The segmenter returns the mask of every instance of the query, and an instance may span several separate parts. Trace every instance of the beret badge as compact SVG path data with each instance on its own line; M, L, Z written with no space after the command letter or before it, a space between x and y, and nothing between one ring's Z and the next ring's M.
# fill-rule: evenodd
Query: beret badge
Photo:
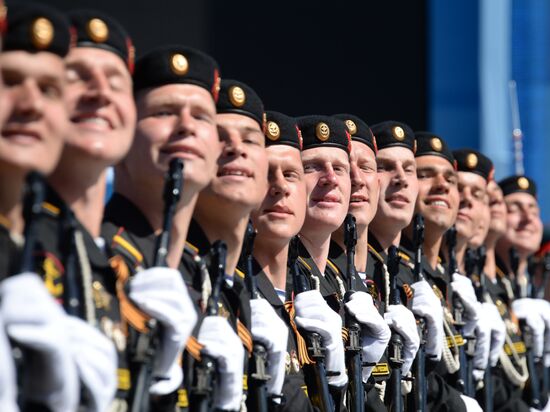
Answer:
M277 123L273 121L269 121L267 124L267 128L266 135L267 136L269 140L274 141L278 140L280 137L280 129Z
M189 67L189 64L187 59L184 55L179 53L176 53L172 55L170 62L170 66L172 71L177 75L181 76L185 75L188 71Z
M472 153L471 153L467 155L466 162L467 167L468 167L471 169L475 168L477 166L478 162L478 158L476 154Z
M236 107L241 107L245 104L246 100L246 95L244 91L241 87L237 86L234 86L229 89L229 99L232 105Z
M430 144L433 150L440 152L442 149L442 143L440 139L436 137L435 137L431 139Z
M316 129L316 136L319 140L324 141L328 140L330 136L330 131L329 127L325 122L321 122L317 124Z
M98 18L92 18L88 23L86 27L87 32L90 37L94 42L99 43L103 43L108 39L109 35L109 30L107 24L102 20Z
M350 134L353 135L357 132L357 127L354 121L350 119L349 119L345 121L345 123L346 125Z
M527 190L529 187L529 182L527 178L523 177L519 177L517 181L517 184L519 188L523 190Z
M405 137L405 133L403 129L399 126L395 126L393 130L393 134L396 140L401 141L403 141Z
M45 49L52 43L54 36L54 29L53 25L50 20L44 17L38 17L33 23L31 27L31 39L34 46L38 49Z

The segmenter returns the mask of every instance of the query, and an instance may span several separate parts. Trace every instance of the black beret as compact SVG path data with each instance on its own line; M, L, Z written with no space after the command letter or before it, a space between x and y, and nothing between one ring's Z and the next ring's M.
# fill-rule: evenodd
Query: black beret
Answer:
M49 52L60 56L65 57L69 50L71 45L71 35L69 22L64 15L52 8L45 5L33 3L18 4L10 5L9 13L7 17L7 29L4 39L4 51Z
M514 193L519 192L527 193L531 195L536 198L537 196L537 188L536 184L533 180L526 176L522 175L516 175L505 178L498 183L503 192L504 196Z
M366 144L376 155L377 151L377 144L376 139L368 125L364 121L358 117L354 115L348 114L337 114L332 116L344 121L353 141L357 141Z
M486 156L479 152L472 149L461 149L453 151L453 155L457 163L457 169L458 171L475 173L481 176L489 182L493 179L494 169L492 161Z
M266 138L265 141L266 147L277 145L288 145L300 150L302 149L302 139L301 132L296 123L296 119L275 111L266 111L266 129L265 134Z
M298 126L301 131L303 140L303 150L319 147L332 147L339 148L345 151L349 154L351 151L351 137L344 122L332 116L314 115L310 115L297 118L297 122Z
M126 30L122 27L120 23L111 17L101 12L93 10L79 10L75 11L71 11L68 15L76 32L76 47L91 47L103 49L111 52L121 57L131 74L134 70L135 50L132 41Z
M176 45L172 45L154 49L143 56L137 61L133 78L134 84L134 91L138 91L146 88L157 87L168 84L192 84L203 88L210 92L216 102L220 86L220 79L218 65L216 61L208 55L198 50L189 47Z
M378 150L391 147L404 147L410 149L414 153L416 150L416 144L413 130L407 125L403 123L395 121L385 121L371 126L371 130L376 139Z
M260 127L264 130L265 124L265 120L264 107L263 103L255 91L249 86L242 82L231 79L222 79L219 97L217 104L217 114L230 113L234 113L250 117L259 123Z
M418 132L415 132L416 146L416 150L415 157L428 156L438 156L443 158L450 162L454 169L457 170L457 165L454 156L445 141L441 137L429 132L422 131Z

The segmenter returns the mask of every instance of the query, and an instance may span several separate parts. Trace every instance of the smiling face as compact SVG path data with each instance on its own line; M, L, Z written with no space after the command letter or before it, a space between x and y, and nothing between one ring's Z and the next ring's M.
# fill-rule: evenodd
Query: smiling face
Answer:
M380 182L380 195L378 203L378 210L371 224L372 229L376 233L382 233L386 231L390 228L396 235L409 224L412 219L414 212L416 198L418 194L418 182L416 174L416 162L412 151L403 147L389 147L378 151L377 158L377 165L378 175Z
M0 164L8 168L15 167L25 171L36 170L47 175L52 172L60 156L68 126L67 113L64 97L66 83L65 78L65 69L63 61L59 56L47 52L29 53L22 51L10 51L0 54L0 64L5 85L2 100L10 103L3 108L5 119L0 138Z
M377 174L377 166L375 153L366 145L357 141L352 141L352 150L350 156L351 197L350 195L349 213L354 215L357 224L367 226L372 220L377 210L380 187Z
M476 210L483 207L483 204L486 200L486 196L487 182L482 176L468 172L458 172L459 183L458 188L460 195L460 200L456 223L457 235L464 239L469 240L473 237L477 229L476 216Z
M306 217L303 230L304 233L312 231L330 234L338 228L343 222L348 210L351 190L349 155L342 149L330 147L317 147L302 151L302 161L304 169L307 193L307 206Z
M269 241L278 241L286 243L299 232L304 223L306 208L306 188L302 163L299 149L284 145L275 145L266 149L269 164L268 181L268 191L259 209L251 214L253 223L258 232L258 239L265 239Z
M452 165L445 159L439 156L427 156L416 157L417 173L419 188L418 197L416 201L416 211L423 215L427 230L432 230L436 229L441 232L444 232L454 224L458 210L459 199L457 174Z
M67 99L71 124L67 144L67 149L72 156L87 157L103 161L106 166L114 164L124 157L132 142L136 120L136 111L133 99L132 80L129 72L121 58L109 51L88 47L78 47L72 49L66 59L68 84L67 93Z
M197 191L203 189L211 180L216 172L218 159L221 149L215 122L215 105L210 93L202 87L186 84L171 84L139 92L137 96L138 119L134 142L127 156L123 161L125 170L136 184L147 182L151 185L161 184L170 162L173 158L183 159L185 188L191 187Z
M507 228L505 236L500 240L512 247L516 247L521 257L525 257L537 251L542 239L543 226L540 217L540 210L536 199L528 193L518 192L507 195L504 199L507 210Z
M257 122L248 116L230 113L216 115L216 120L219 136L222 143L222 151L218 161L216 175L208 187L204 189L199 198L199 203L207 198L215 202L219 201L239 205L249 211L256 209L264 199L267 188L267 175L268 165L263 132Z

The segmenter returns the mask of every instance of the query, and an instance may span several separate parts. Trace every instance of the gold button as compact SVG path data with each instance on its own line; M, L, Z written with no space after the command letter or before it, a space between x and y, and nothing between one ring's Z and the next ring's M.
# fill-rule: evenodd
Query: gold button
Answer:
M319 140L324 141L328 140L330 136L330 131L329 127L326 123L322 122L317 124L316 129L316 135Z
M179 53L177 53L171 56L171 68L174 73L181 76L186 74L188 72L189 66L188 61L185 56Z
M35 20L32 25L31 30L31 39L34 46L38 49L46 49L52 42L54 35L54 28L52 23L47 18L41 17Z
M102 20L98 18L93 18L88 22L87 29L88 34L93 41L97 43L101 43L105 42L108 38L109 34L109 30L106 23Z
M346 125L350 134L353 135L357 132L357 127L355 123L350 119L349 119L345 121L345 123Z
M440 139L436 137L433 137L430 142L432 149L438 152L440 152L442 149L442 143Z
M395 126L393 130L393 133L397 141L403 141L405 137L404 129L399 126Z
M471 154L468 154L466 160L466 164L468 168L472 169L476 167L478 163L478 158L476 154L472 153L469 153Z
M526 190L530 187L528 179L524 177L519 177L517 181L517 184L519 188L523 190Z
M233 106L237 107L241 107L245 104L246 100L246 95L244 91L241 87L237 86L232 86L229 90L229 99Z
M269 121L267 124L267 131L266 135L270 140L275 141L279 139L280 135L280 129L277 123L273 121Z

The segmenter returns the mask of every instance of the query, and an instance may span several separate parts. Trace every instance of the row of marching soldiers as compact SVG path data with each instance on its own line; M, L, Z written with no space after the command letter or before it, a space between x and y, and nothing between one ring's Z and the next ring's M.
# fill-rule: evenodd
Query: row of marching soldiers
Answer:
M550 304L542 298L544 268L527 264L541 242L542 229L534 181L521 175L494 182L491 160L471 149L451 151L442 138L392 120L370 126L352 114L292 116L265 110L259 96L243 82L221 78L214 58L181 44L156 48L134 62L135 50L124 28L104 12L85 10L64 14L43 5L27 3L2 6L3 51L0 60L3 82L0 94L0 410L5 411L213 411L403 411L526 411L547 406L550 335ZM107 170L115 169L114 194L104 205Z

